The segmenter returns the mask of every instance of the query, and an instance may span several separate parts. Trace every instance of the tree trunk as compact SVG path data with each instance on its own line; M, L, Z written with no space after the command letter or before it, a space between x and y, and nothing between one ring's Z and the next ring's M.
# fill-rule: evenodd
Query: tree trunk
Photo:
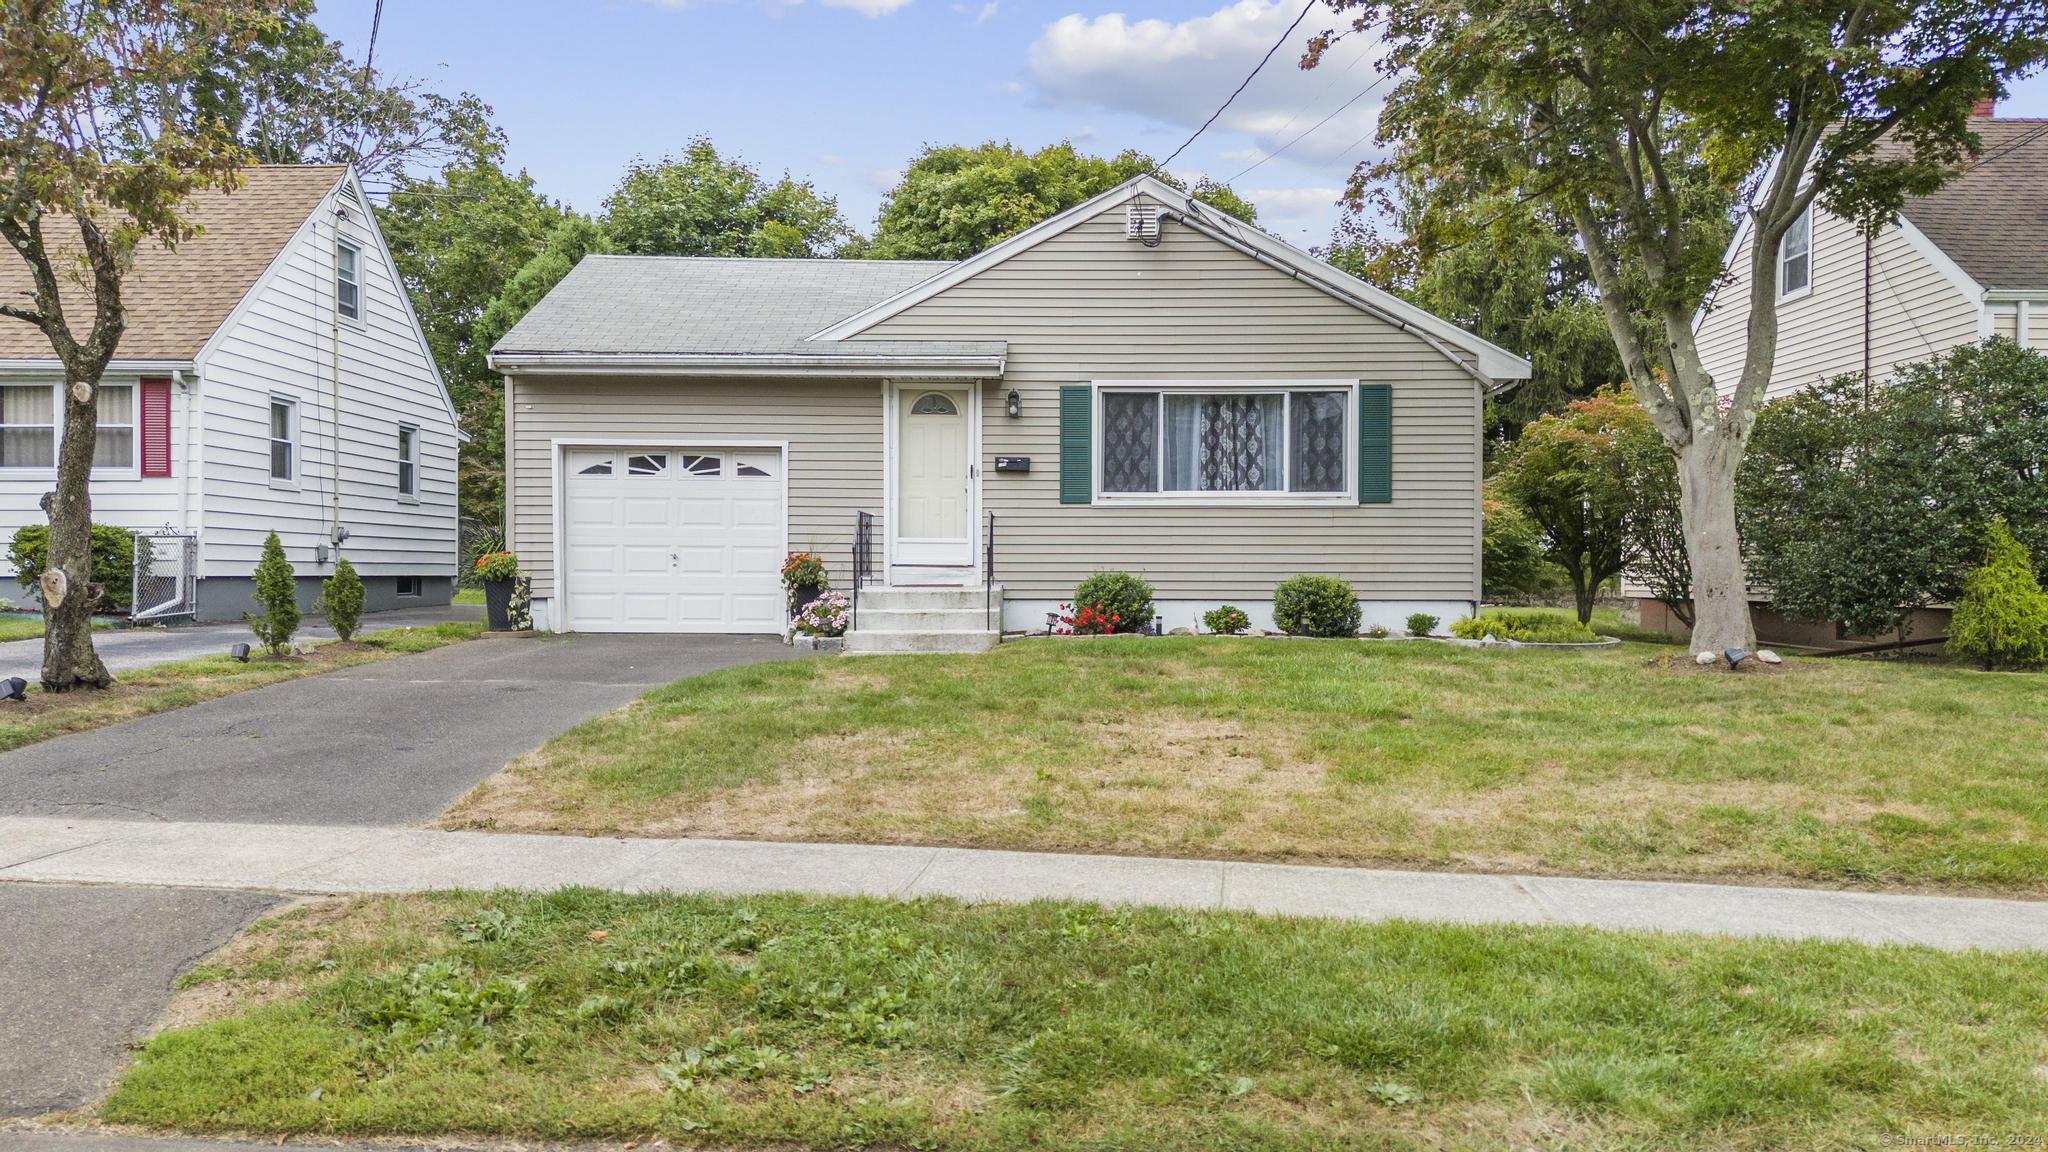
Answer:
M1754 649L1755 639L1736 516L1735 476L1741 457L1741 442L1727 435L1725 422L1699 430L1678 461L1682 516L1693 579L1692 651L1721 653L1730 648Z
M61 572L65 589L60 603L45 603L46 624L41 683L47 692L61 692L80 686L107 687L113 679L93 647L90 616L103 590L92 579L90 477L96 437L96 386L67 369L64 393L63 435L58 461L58 487L44 501L50 522L48 572Z
M1586 574L1573 573L1576 614L1580 623L1589 624L1599 585Z

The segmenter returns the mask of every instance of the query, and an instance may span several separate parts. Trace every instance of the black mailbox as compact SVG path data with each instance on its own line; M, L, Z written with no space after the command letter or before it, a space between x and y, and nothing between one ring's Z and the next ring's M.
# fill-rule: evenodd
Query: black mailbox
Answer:
M1030 457L1005 456L996 456L995 461L995 470L999 473L1028 473L1031 468L1031 461Z

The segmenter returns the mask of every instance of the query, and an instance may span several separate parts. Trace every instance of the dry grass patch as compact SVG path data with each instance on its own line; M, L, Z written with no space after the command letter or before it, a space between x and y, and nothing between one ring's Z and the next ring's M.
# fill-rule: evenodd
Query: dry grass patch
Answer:
M535 830L917 843L1637 876L1671 876L2048 893L2048 694L2041 678L1872 661L1796 661L1779 675L1715 676L1667 666L1668 650L1636 644L1605 653L1502 652L1413 643L1169 639L1108 644L1032 641L982 656L797 661L730 670L660 688L629 709L572 730L479 787L445 818L449 824Z

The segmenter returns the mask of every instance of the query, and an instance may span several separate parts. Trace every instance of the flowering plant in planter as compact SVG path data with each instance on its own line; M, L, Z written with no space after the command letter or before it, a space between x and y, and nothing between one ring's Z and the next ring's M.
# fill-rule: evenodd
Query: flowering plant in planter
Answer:
M785 589L789 608L792 613L819 598L829 587L829 578L824 561L819 555L805 552L792 552L787 555L781 570L782 583Z
M474 566L478 579L486 582L509 581L521 575L516 555L508 551L483 554L478 557Z
M1067 604L1061 604L1059 610L1058 623L1052 631L1057 635L1105 635L1117 631L1120 620L1119 615L1105 612L1102 605L1084 606L1077 611Z
M845 633L848 623L848 596L839 592L829 592L804 605L798 612L792 622L797 631L810 636L837 637Z
M474 571L484 586L487 624L490 630L495 632L524 630L513 623L512 598L521 576L516 556L507 550L479 555L474 564Z

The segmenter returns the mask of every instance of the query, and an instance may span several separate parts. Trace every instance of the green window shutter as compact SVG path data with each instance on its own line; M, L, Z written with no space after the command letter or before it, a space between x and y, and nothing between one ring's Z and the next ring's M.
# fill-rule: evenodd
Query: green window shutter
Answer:
M1061 386L1059 411L1060 417L1059 449L1060 503L1065 504L1089 504L1092 500L1092 387L1085 385Z
M1363 384L1359 390L1359 454L1358 465L1359 503L1392 503L1392 387L1384 384Z

